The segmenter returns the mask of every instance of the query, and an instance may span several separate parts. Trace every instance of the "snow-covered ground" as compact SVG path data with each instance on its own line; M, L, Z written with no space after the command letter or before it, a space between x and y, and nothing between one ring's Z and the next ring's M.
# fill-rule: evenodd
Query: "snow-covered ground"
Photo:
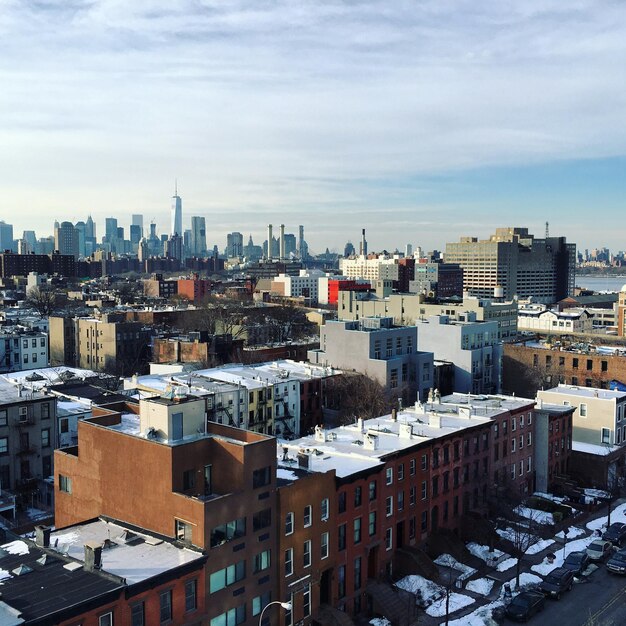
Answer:
M585 530L574 526L570 526L567 531L567 536L569 540L574 538L585 534ZM564 539L564 532L562 531L554 536L559 539Z
M521 572L520 575L520 588L534 586L542 581L541 577L531 573L527 572ZM516 586L516 577L514 577L507 582L513 590Z
M374 618L369 621L369 623L373 626L391 626L391 622L384 617L380 618Z
M514 566L515 566L517 562L516 558L511 557L502 562L498 564L497 568L496 568L498 572L503 572L508 570Z
M611 523L616 522L626 522L626 503L618 506L611 512ZM587 523L586 526L589 530L599 530L606 526L608 521L608 516L602 516Z
M567 543L565 550L565 556L563 548L560 548L554 552L555 557L553 563L549 563L545 557L542 563L532 566L531 569L541 575L545 576L554 569L563 565L564 560L568 554L577 551L584 551L592 540L593 542L593 537L585 537L585 538L574 540Z
M539 553L546 549L554 544L554 539L542 539L533 545L529 547L525 554L530 555L534 555Z
M552 525L554 522L553 514L551 513L523 506L520 505L514 509L516 513L522 517L529 519L536 523L546 525Z
M508 556L500 550L496 549L490 552L489 546L478 544L479 543L470 542L466 546L470 553L484 561L486 563L490 565Z
M449 597L449 606L448 613L451 614L475 603L475 599L459 593L451 593ZM430 617L441 617L446 615L446 599L445 596L432 604L425 611Z
M494 584L494 580L487 578L480 578L474 580L468 581L465 588L470 591L477 593L484 596L488 596L490 594Z
M451 555L447 554L442 554L433 561L438 565L439 565L451 568L461 572L462 573L458 576L458 580L462 581L472 576L477 570L458 561Z
M492 619L492 611L497 608L504 606L504 602L500 599L476 609L476 610L469 614L457 619L449 621L449 626L493 626L497 623Z
M440 597L445 594L445 588L430 580L418 575L409 575L397 582L396 586L411 593L416 594L416 603L422 606L427 606Z

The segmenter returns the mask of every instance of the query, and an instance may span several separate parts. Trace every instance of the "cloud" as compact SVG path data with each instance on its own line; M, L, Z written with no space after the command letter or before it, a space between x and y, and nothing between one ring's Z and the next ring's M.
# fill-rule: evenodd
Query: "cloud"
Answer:
M68 200L97 211L124 211L119 198L165 219L169 181L179 175L192 207L209 211L246 209L285 211L299 222L317 208L322 216L337 218L331 207L381 207L389 210L408 205L432 208L407 180L496 166L516 167L568 159L596 159L626 154L626 66L626 4L611 1L507 0L480 2L465 0L386 1L230 0L108 0L36 1L0 0L0 77L2 81L0 178L10 182L4 199L20 204L27 198L41 215ZM23 189L38 179L36 193Z

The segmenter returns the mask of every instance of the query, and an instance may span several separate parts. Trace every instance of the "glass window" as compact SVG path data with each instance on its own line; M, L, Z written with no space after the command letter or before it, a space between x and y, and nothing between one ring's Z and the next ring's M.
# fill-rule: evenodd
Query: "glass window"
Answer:
M328 498L324 498L321 502L321 519L322 521L326 521L328 519L329 515L329 500Z
M385 544L386 550L391 550L393 547L392 528L387 528L385 532Z
M1 411L0 409L0 426L6 426L7 424L7 411L6 409L2 409Z
M368 530L369 536L372 536L376 534L376 513L377 512L373 511L369 513L368 524Z
M311 589L309 584L303 592L303 613L304 617L310 616L311 612Z
M271 470L270 466L259 469L253 471L253 487L254 489L262 487L270 484L271 480Z
M98 621L99 626L113 626L114 622L113 621L113 612L108 612L104 614L99 616Z
M360 543L361 539L361 517L354 519L353 524L353 536L354 544L356 544Z
M172 590L166 590L159 593L160 611L160 623L166 623L172 620Z
M338 528L338 550L340 551L345 550L346 546L346 524L341 524Z
M306 540L303 544L303 567L309 567L311 564L311 540Z
M145 608L143 602L139 602L131 606L131 626L145 626Z
M289 576L293 574L293 548L289 548L285 550L284 564L285 566L285 576Z
M245 561L243 560L235 564L232 564L224 568L211 573L210 578L210 593L214 593L245 578Z
M387 468L386 469L386 484L389 485L393 483L393 468L389 467Z
M267 592L259 596L254 597L252 601L252 615L255 616L260 614L265 607L271 600L271 592Z
M398 465L397 470L397 477L399 481L403 480L404 478L404 464L402 463Z
M376 481L371 481L369 484L369 500L372 501L376 499L376 491L377 493L376 485Z
M72 493L72 479L63 475L59 474L59 487L60 491L70 494ZM1 450L1 443L2 439L0 437L0 452Z
M309 527L311 524L311 519L312 509L311 505L304 506L303 523L304 527Z
M196 610L197 606L197 580L195 579L185 581L185 611L191 611Z
M409 472L411 476L415 475L416 469L416 463L415 459L411 459L409 465Z
M211 530L210 543L211 547L216 547L234 539L245 535L246 531L246 518L239 518L216 527Z
M361 505L362 501L362 489L360 486L356 486L358 487L355 487L354 496L354 506L356 507Z
M289 511L286 515L285 522L285 535L289 535L293 533L294 531L294 513Z
M325 532L321 534L321 546L320 551L321 559L326 559L329 555L329 532Z
M390 496L386 498L386 516L388 517L392 515L393 513L393 496Z

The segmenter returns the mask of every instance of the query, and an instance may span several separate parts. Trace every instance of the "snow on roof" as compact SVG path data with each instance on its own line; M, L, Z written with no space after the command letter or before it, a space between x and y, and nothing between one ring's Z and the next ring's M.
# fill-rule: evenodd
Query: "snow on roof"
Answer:
M62 375L73 374L72 380L77 380L94 377L100 375L91 370L76 368L65 366L58 366L56 367L47 367L8 373L2 375L2 378L14 385L21 383L26 387L32 389L40 389L45 386L66 382ZM31 380L35 375L41 376L44 380Z
M62 417L69 415L91 413L91 402L87 401L78 401L61 398L57 399L57 416Z
M102 570L124 578L131 585L154 577L164 572L203 558L201 553L191 549L180 547L147 534L129 530L120 525L102 520L97 520L65 530L61 529L52 533L50 543L52 548L79 561L84 561L84 545L88 543L99 543L111 547L104 547L102 553Z
M136 436L140 435L140 416L133 413L123 413L121 416L121 423L108 426L111 430Z
M443 405L470 406L472 410L482 415L489 416L494 416L506 410L515 411L535 403L535 400L522 397L504 395L466 394L455 392L447 396L444 396L441 400Z
M594 444L572 440L572 451L595 455L601 456L605 456L621 449L621 446L610 445L606 444Z
M586 387L582 387L565 384L559 384L558 386L547 390L538 391L538 396L541 397L547 394L558 394L566 396L575 396L583 398L597 398L605 400L620 400L626 397L626 392L616 390L602 389Z
M318 472L326 472L334 469L338 477L346 477L361 471L373 469L383 464L386 456L450 434L457 433L471 427L491 422L489 417L474 414L463 415L451 407L440 405L428 405L424 407L420 405L417 409L406 409L399 412L395 421L388 415L363 421L362 428L360 424L351 424L328 430L320 430L319 435L312 435L291 441L279 440L277 444L278 466L287 469L296 467L298 453L304 453L308 456L309 471ZM375 446L370 447L365 443L368 438L376 441ZM287 449L287 460L283 459L283 448Z

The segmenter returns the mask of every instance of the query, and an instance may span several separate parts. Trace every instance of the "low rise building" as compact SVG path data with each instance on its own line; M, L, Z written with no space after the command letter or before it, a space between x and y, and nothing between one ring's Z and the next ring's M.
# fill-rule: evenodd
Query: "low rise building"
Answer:
M48 334L42 331L34 330L21 326L5 326L0 329L0 373L34 369L47 366L48 362Z
M585 309L574 309L570 308L562 312L550 309L543 305L531 305L521 306L518 311L518 331L533 331L541 333L560 334L574 333L583 334L591 333L593 329L593 315Z

